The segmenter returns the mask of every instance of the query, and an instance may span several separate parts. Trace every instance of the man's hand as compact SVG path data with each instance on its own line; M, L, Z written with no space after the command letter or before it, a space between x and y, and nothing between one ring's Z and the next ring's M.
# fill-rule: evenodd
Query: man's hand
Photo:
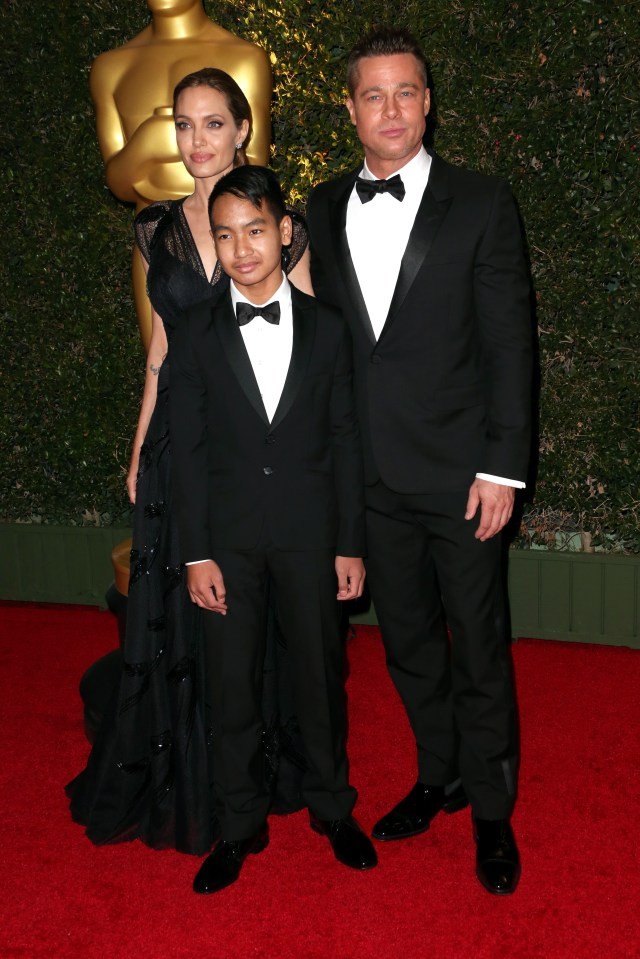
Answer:
M226 594L222 573L219 566L212 560L207 561L187 566L187 586L192 601L202 608L225 615L228 610L225 602Z
M470 488L466 509L465 520L471 520L476 514L479 505L481 509L480 522L474 537L484 542L496 535L506 524L512 515L515 493L514 487L499 484L483 479L475 479Z
M335 568L338 579L339 590L336 598L341 601L359 598L362 594L364 585L365 571L362 558L358 557L348 557L336 556L335 564Z

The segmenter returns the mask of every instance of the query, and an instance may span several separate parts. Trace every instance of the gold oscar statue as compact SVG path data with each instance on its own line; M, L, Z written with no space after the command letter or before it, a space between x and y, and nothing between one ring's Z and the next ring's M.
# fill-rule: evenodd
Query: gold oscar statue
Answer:
M152 16L152 24L119 48L103 53L93 63L90 78L90 89L95 104L98 141L105 165L107 185L119 199L136 204L137 211L154 201L179 198L193 192L193 181L182 164L176 145L172 109L173 88L185 75L206 67L215 67L230 73L250 101L253 117L253 135L246 152L250 161L266 165L269 156L272 79L268 55L262 48L239 38L213 23L205 13L201 0L147 0ZM151 329L150 305L146 293L146 281L140 257L134 252L132 276L137 316L144 347L148 347Z

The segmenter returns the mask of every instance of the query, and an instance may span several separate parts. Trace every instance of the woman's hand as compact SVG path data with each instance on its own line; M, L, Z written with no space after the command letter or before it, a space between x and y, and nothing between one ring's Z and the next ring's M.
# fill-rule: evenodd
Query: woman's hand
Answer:
M140 448L135 445L132 454L129 469L127 476L126 483L127 490L130 502L135 505L136 499L136 493L137 477L139 465L140 452Z

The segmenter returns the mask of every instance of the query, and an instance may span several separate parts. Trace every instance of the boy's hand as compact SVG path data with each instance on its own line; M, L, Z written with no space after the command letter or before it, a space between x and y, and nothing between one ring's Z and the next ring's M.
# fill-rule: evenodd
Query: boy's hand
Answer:
M219 566L212 560L207 561L187 566L187 586L192 601L202 608L225 615L227 611L227 607L225 603L226 593L222 573Z
M362 595L363 591L365 576L366 575L362 558L358 557L348 557L336 556L335 564L335 568L338 579L339 590L337 594L337 600L348 600L358 598Z

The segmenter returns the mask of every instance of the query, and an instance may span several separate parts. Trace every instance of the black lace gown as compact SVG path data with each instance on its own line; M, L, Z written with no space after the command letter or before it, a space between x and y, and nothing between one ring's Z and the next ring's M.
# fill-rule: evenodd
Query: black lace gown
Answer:
M206 275L180 200L151 204L135 220L136 243L149 265L147 284L150 298L165 327L170 348L158 376L157 401L141 451L137 485L123 661L118 686L100 727L85 770L66 787L73 819L86 827L86 834L95 844L114 843L138 838L155 849L174 848L184 853L203 854L209 851L219 832L213 805L209 710L205 695L201 610L189 599L171 504L171 451L168 424L168 386L172 335L185 309L208 298L215 302L229 283L218 263L210 280ZM287 654L271 618L268 635L263 698L265 777L274 795L273 811L288 812L301 808L300 783L304 764L287 673ZM287 271L298 262L308 243L303 219L294 214L294 234Z

